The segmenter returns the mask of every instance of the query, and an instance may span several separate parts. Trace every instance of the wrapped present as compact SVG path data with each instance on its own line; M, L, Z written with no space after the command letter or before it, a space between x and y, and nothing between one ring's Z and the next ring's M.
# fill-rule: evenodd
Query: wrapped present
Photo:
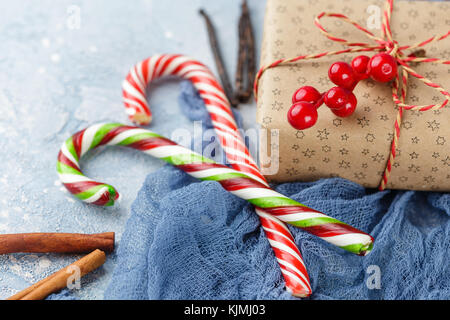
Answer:
M296 130L287 122L287 112L292 104L292 95L300 86L311 85L323 92L334 86L328 78L328 69L334 61L349 61L360 53L348 52L334 55L314 56L324 52L343 51L362 46L345 46L337 38L352 42L371 43L375 46L381 44L373 41L363 32L347 21L326 15L318 24L316 18L321 12L333 12L345 15L378 37L382 37L382 18L386 0L350 0L334 1L304 0L267 0L261 59L261 66L266 66L257 83L257 95L258 101L257 120L268 133L261 135L260 163L269 181L276 182L316 180L320 178L339 176L356 182L366 187L400 189L449 191L450 187L450 109L445 107L448 94L443 88L450 88L450 66L443 61L450 60L450 4L443 2L409 1L397 1L393 6L390 22L393 44L401 46L419 43L417 47L410 49L421 49L425 57L408 63L410 72L405 80L405 100L403 104L401 90L396 91L398 96L393 98L393 84L376 82L370 79L362 81L353 91L359 102L355 113L347 118L336 117L327 107L319 107L319 120L313 127L305 130ZM309 59L288 60L301 55ZM377 51L366 51L366 55L373 56ZM324 30L332 33L333 37L327 37Z

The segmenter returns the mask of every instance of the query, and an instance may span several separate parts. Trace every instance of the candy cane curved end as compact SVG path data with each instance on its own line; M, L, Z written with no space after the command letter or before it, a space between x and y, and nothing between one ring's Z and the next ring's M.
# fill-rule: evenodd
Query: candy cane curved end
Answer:
M168 76L174 76L191 81L194 86L201 96L204 101L209 112L215 114L228 120L234 124L234 119L229 107L229 103L224 93L222 88L208 68L200 62L192 58L178 54L156 54L138 63L131 68L122 84L122 88L123 100L127 114L132 122L141 125L146 125L150 123L152 119L152 114L147 101L147 96L146 92L150 83L156 79Z
M85 176L81 171L79 163L80 154L77 150L81 150L81 145L76 141L73 140L86 130L82 130L74 135L63 143L63 144L57 158L57 172L60 180L66 189L73 195L80 200L86 203L102 206L113 206L115 202L120 200L121 196L117 190L112 186L108 184L100 182L97 182Z

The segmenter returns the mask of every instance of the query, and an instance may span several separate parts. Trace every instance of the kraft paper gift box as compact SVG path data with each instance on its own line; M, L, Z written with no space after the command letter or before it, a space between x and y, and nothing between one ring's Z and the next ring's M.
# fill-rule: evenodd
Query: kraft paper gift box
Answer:
M328 69L334 61L349 61L358 54L353 53L297 62L266 70L259 81L257 121L269 133L261 135L260 146L260 163L270 182L308 181L337 176L354 181L366 187L378 187L387 164L394 132L394 123L397 113L392 98L390 84L379 83L369 79L360 82L354 91L359 103L355 112L350 118L338 118L324 105L319 108L319 121L311 128L299 132L287 122L287 112L291 105L292 94L301 86L310 85L322 92L334 86L328 78ZM280 59L344 49L343 45L326 38L314 24L314 17L323 11L345 14L378 36L382 36L373 17L379 7L381 15L386 1L344 0L337 1L315 0L267 0L261 58L261 67ZM450 110L446 107L435 111L404 111L398 148L387 187L393 189L450 191ZM442 35L450 29L450 3L417 1L395 1L391 24L394 39L401 45L413 44L436 35ZM418 105L435 104L444 101L444 97L418 80L409 76L407 103ZM353 41L372 42L360 30L337 19L325 18L321 21L327 30L337 36ZM412 66L416 71L445 88L450 88L450 65L422 63ZM424 46L427 57L450 60L450 38ZM375 52L368 52L371 57Z

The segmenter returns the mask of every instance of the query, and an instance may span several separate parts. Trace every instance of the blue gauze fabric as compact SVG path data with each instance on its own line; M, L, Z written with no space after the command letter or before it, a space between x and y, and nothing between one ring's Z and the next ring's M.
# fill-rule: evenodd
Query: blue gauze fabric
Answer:
M157 172L149 174L132 207L131 214L119 244L116 267L105 297L111 299L296 299L285 291L283 279L272 251L251 205L227 192L217 182L201 182L170 166L166 166ZM289 227L301 251L310 276L313 292L312 299L450 299L449 241L450 229L450 198L448 194L405 191L382 191L368 190L355 183L343 179L333 178L310 183L285 183L274 187L277 191L373 235L375 239L374 249L367 257L360 257L343 251L295 227ZM183 82L180 102L183 112L193 120L209 120L203 104L190 84ZM379 269L380 289L375 279ZM205 122L207 128L211 123Z

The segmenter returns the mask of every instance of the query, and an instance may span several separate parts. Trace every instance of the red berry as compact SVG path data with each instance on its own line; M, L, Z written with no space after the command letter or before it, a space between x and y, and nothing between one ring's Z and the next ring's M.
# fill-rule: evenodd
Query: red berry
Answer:
M361 55L356 57L352 60L351 65L355 74L357 75L359 79L364 79L368 78L369 75L368 70L368 64L370 60L369 56Z
M355 96L352 92L349 92L349 94L345 103L344 106L338 109L331 109L332 112L336 115L340 117L347 117L353 114L356 108L357 104L357 100Z
M352 93L350 90L340 87L333 87L325 94L324 99L325 104L331 109L339 109L344 107Z
M352 90L357 82L354 75L352 67L348 63L342 62L337 62L332 64L329 70L328 74L331 81L338 86L348 89Z
M298 89L294 94L292 98L292 102L294 103L299 102L308 102L314 104L315 104L320 100L321 96L321 94L314 87L310 86L303 86Z
M378 53L371 58L369 62L368 69L369 75L375 80L381 82L388 82L392 80L396 77L397 73L397 63L395 59L391 55L384 53Z
M312 127L317 121L318 117L318 113L316 109L313 104L306 102L298 102L293 104L289 110L287 116L289 122L292 126L298 130L303 130Z

